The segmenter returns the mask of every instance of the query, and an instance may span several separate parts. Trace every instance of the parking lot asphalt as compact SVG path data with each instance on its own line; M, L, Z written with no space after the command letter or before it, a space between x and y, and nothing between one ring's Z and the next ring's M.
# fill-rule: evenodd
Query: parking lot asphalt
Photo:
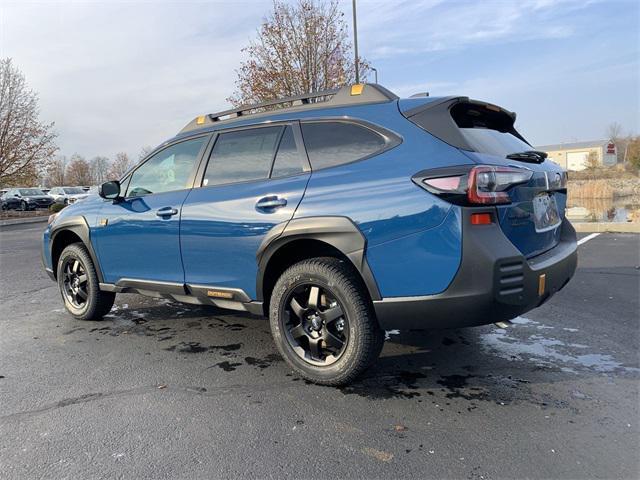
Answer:
M602 234L581 245L578 271L570 284L547 304L515 320L514 326L504 330L492 325L470 329L389 333L380 361L352 386L341 388L319 387L296 378L276 353L265 319L209 308L195 307L133 295L119 295L110 316L101 322L78 322L65 313L56 285L48 279L39 262L41 225L23 225L0 229L0 476L4 478L234 478L450 478L473 479L514 478L636 478L640 476L639 382L640 236L631 234Z

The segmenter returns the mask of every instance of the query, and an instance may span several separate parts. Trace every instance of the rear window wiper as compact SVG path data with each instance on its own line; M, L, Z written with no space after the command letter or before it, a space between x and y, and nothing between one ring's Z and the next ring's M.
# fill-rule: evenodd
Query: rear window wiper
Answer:
M506 157L507 159L518 160L531 163L542 163L548 156L546 152L531 150L519 152L508 154Z

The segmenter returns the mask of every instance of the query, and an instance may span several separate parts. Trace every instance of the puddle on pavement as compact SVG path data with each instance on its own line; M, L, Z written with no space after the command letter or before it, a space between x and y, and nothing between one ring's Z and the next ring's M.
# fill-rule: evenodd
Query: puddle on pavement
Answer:
M620 362L616 361L612 355L607 354L587 352L588 345L566 342L550 336L541 334L540 330L554 329L543 325L539 322L522 317L518 317L511 322L520 326L512 330L499 329L479 336L481 346L486 352L510 361L530 361L539 366L556 367L567 373L576 373L580 370L588 370L600 373L631 372L639 372L638 368L625 366ZM578 329L562 329L572 332ZM531 329L538 331L531 334Z

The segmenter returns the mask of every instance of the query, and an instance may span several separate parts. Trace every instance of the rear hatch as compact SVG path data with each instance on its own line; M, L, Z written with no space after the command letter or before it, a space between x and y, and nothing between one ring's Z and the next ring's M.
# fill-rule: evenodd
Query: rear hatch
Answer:
M564 216L566 201L566 174L558 164L546 159L546 153L536 151L514 127L515 114L494 105L469 99L465 97L450 97L437 100L433 98L421 105L410 99L404 103L400 101L400 109L407 118L431 134L458 148L477 164L513 168L530 172L530 178L525 182L508 187L505 191L508 196L507 203L496 203L498 221L502 230L512 243L527 257L532 257L553 248L560 240L560 226Z

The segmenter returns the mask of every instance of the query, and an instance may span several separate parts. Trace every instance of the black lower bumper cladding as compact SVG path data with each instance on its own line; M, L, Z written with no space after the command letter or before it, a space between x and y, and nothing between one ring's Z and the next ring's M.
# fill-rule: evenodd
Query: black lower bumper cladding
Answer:
M567 284L574 274L577 264L577 247L575 230L566 219L562 222L560 241L554 248L545 253L527 260L506 237L497 224L471 226L469 218L472 213L483 212L479 209L463 208L463 227L462 260L456 276L448 288L440 294L420 297L397 297L374 301L374 307L381 326L386 329L410 329L451 328L483 325L511 319L541 305ZM425 275L434 274L426 270ZM487 212L496 212L488 208Z

